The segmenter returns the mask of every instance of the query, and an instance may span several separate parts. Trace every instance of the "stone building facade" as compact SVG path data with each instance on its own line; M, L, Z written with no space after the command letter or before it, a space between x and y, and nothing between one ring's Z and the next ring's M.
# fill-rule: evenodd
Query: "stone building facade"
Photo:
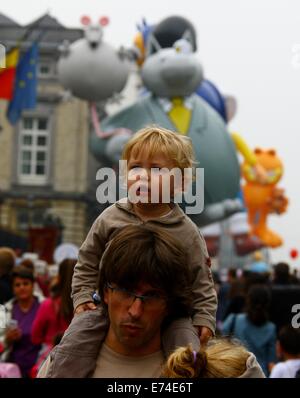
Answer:
M90 121L87 102L66 95L59 83L56 70L56 63L59 56L58 46L65 40L72 42L83 36L83 30L66 28L48 14L33 22L35 26L30 35L21 45L21 50L25 51L42 30L43 34L39 46L38 83L38 104L34 110L24 111L20 122L15 126L10 125L6 118L7 101L0 99L0 229L5 232L27 238L29 228L53 225L60 230L60 242L81 244L95 215L99 210L95 201L95 196L93 188L97 163L89 154L88 139L90 128ZM22 26L0 13L0 42L9 50L30 26Z

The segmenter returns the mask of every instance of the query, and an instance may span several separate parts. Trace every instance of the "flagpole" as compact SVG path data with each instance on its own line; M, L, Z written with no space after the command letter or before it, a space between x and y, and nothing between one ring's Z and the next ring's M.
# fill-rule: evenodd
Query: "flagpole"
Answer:
M14 50L12 49L16 48L20 47L23 42L28 39L32 32L39 27L42 22L46 17L48 14L46 13L42 16L39 19L33 23L29 25L25 32L23 33L22 37L19 38L16 43L9 51Z

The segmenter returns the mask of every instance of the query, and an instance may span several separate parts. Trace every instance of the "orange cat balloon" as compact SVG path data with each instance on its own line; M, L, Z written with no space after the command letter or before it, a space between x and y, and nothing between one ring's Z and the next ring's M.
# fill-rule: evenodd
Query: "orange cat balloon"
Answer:
M288 204L288 200L284 194L284 190L276 186L283 174L283 165L281 161L278 157L274 149L264 150L255 148L254 152L258 162L266 170L266 180L263 182L258 180L252 166L245 161L242 165L242 174L246 181L246 183L243 187L244 200L248 211L248 220L253 234L260 238L265 245L273 248L280 246L283 242L281 237L267 227L267 218L270 213L275 213L280 214L286 211Z

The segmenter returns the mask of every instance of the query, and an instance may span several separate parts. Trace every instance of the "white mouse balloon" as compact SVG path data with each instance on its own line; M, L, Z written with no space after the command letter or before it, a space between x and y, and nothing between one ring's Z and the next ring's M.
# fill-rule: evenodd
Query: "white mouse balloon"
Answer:
M61 84L75 96L88 101L103 101L122 91L126 83L129 72L129 62L122 52L115 49L110 44L103 42L103 26L90 24L85 29L85 36L71 44L65 42L60 46L61 56L58 62L58 74Z

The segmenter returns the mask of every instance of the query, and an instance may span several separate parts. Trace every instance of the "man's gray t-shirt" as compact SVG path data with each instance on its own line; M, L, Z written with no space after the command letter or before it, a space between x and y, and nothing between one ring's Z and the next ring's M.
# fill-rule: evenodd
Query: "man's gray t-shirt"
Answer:
M158 351L149 355L137 357L131 357L119 354L112 350L105 344L103 344L98 357L95 372L94 370L93 378L156 378L160 376L164 359L162 351Z

